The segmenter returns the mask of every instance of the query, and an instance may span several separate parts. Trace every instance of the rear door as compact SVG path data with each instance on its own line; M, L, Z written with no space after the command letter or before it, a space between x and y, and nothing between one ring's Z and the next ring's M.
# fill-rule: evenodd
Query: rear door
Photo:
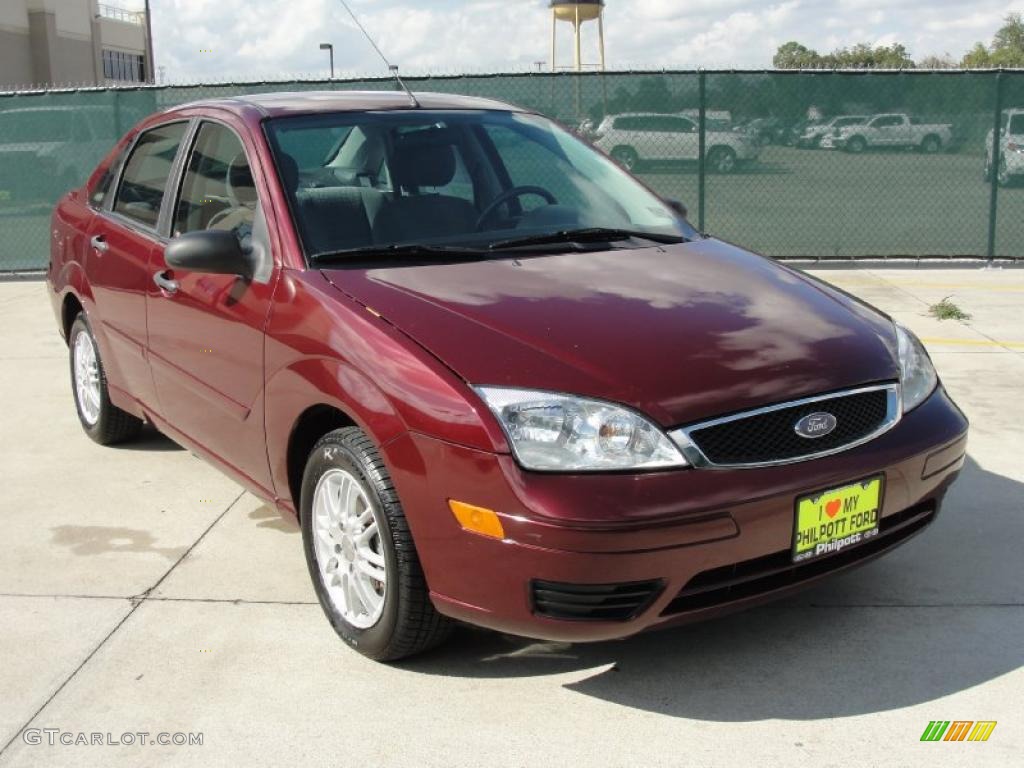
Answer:
M231 230L244 246L266 249L268 270L250 280L232 275L210 274L168 268L161 249L154 253L147 284L149 291L147 305L149 358L164 419L190 442L222 462L268 496L272 496L264 434L264 333L277 271L272 262L268 229L255 179L260 176L254 149L240 138L244 133L223 122L203 119L194 133L169 220L171 236L204 230Z
M873 143L879 146L896 146L908 143L909 137L909 126L905 124L905 118L899 115L884 115L877 117L870 126L875 129L875 135Z
M692 161L698 159L699 153L699 136L696 124L688 118L673 116L666 116L659 119L664 127L666 137L669 147L671 159Z
M162 249L162 240L158 233L158 220L173 166L188 127L188 121L179 121L152 128L141 133L129 150L114 195L103 203L90 228L84 264L95 302L95 308L90 316L104 362L108 385L115 403L124 404L125 398L137 401L149 413L158 411L154 387L146 356L146 297L150 281L149 263L155 251Z

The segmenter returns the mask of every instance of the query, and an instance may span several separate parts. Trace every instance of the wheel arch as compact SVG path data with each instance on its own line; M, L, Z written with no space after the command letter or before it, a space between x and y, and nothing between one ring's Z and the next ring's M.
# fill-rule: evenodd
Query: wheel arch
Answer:
M77 296L73 291L68 291L63 297L61 305L61 331L66 342L70 343L70 330L78 314L84 312L84 308L81 302Z
M267 402L274 405L266 411L266 441L272 479L281 507L298 515L299 510L299 490L306 461L313 446L324 435L343 426L355 426L363 430L380 449L393 439L408 430L407 426L384 393L365 375L341 360L325 358L307 358L275 373L267 382Z
M359 425L348 413L334 405L323 403L318 403L307 408L298 416L289 435L286 452L288 492L297 516L301 514L299 500L305 466L312 449L323 436L337 429Z

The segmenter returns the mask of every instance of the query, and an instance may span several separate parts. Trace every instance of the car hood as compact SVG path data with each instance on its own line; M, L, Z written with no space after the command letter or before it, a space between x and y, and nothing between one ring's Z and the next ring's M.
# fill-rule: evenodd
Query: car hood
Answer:
M876 311L773 261L709 238L679 245L624 250L513 257L467 263L324 270L326 277L340 289L399 328L471 384L535 388L583 395L627 404L669 427L752 407L898 377L893 323Z

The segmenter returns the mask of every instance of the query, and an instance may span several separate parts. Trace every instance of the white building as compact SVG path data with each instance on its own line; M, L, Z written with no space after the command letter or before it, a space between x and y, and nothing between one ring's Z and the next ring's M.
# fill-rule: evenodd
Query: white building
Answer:
M145 13L91 0L0 0L0 90L30 86L81 85L99 85L130 82L153 82L151 52L149 48Z

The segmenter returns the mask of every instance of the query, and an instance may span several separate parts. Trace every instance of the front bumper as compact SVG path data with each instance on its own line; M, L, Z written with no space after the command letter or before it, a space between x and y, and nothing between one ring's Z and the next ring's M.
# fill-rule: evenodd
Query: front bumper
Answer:
M1007 173L1010 175L1024 175L1024 152L1004 150L1003 157L1005 158Z
M384 447L417 547L434 603L440 612L457 619L512 634L562 641L602 640L626 636L646 629L702 619L786 594L822 577L864 562L908 539L932 522L947 488L964 464L967 420L941 388L890 431L860 447L833 456L786 466L738 470L683 470L637 474L564 475L523 472L508 455L491 454L408 433ZM829 556L793 566L789 560L796 497L815 490L836 487L880 472L886 476L880 536ZM638 599L636 610L612 620L552 618L543 601L588 600L609 586L622 587L621 594L639 594L640 585L649 590L648 599ZM462 531L447 508L448 498L498 510L506 537L501 541Z

